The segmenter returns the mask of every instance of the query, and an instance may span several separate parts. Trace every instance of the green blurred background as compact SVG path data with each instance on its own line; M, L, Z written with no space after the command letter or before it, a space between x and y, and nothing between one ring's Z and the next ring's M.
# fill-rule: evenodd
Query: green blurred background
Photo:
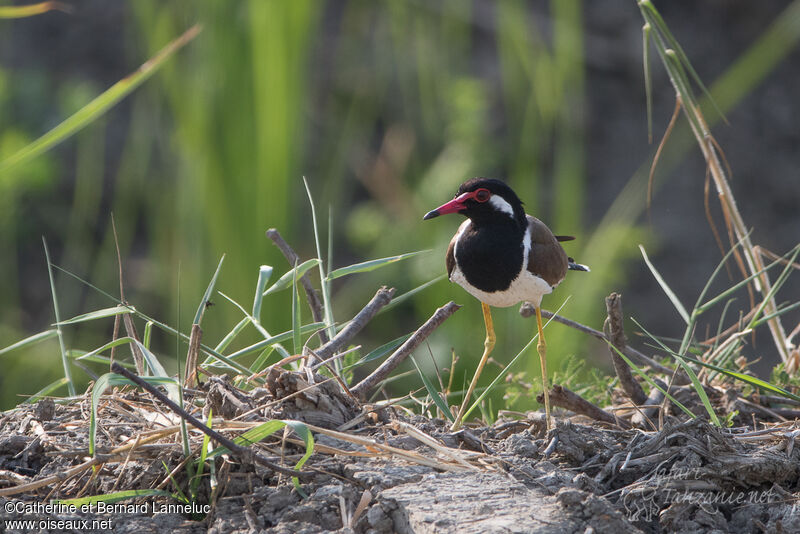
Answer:
M83 1L71 3L73 11L0 22L0 161L61 122L197 22L204 30L149 80L109 112L48 153L0 175L0 348L49 327L54 318L41 237L49 241L53 262L115 295L119 290L110 214L115 213L129 302L146 313L188 332L191 319L222 253L227 255L217 288L249 308L260 264L273 265L278 275L290 268L263 232L276 226L304 259L316 256L310 207L301 180L306 176L317 207L327 262L334 268L373 258L426 249L432 252L374 272L336 280L332 289L336 321L350 319L383 284L405 292L444 273L444 249L460 221L455 218L421 222L422 214L452 197L460 182L477 174L507 179L532 212L558 233L579 237L565 247L570 255L592 267L592 274L573 273L543 305L554 310L569 296L562 314L600 330L605 313L603 297L614 290L623 292L627 311L659 334L679 336L681 321L641 263L637 245L642 242L683 301L689 306L720 257L703 214L703 163L686 136L678 132L658 169L653 211L646 217L647 172L655 148L648 144L639 12L635 2L529 1L313 1ZM795 47L800 30L797 2L655 2L731 122L716 132L734 170L733 184L747 223L755 227L754 241L781 254L797 241L799 187L796 157L800 59ZM484 333L479 303L456 286L442 280L372 322L357 340L367 350L411 331L449 299L465 305L430 338L428 346L441 366L449 366L451 346L462 358L455 381L462 380L480 355ZM8 408L63 374L57 341L50 340L33 348L1 355L0 408ZM552 370L571 354L605 367L607 348L559 325L550 325L547 334ZM508 362L530 338L535 324L512 308L495 311L498 362ZM113 305L109 300L60 272L56 276L62 318ZM241 317L239 310L217 296L204 319L204 341L215 344ZM66 329L68 347L90 350L111 339L112 320ZM660 137L675 102L660 65L653 64L655 133ZM285 291L266 300L261 321L271 333L291 328L291 296ZM153 346L168 368L186 348L158 333ZM776 356L765 335L758 354L774 364ZM79 391L91 377L76 368ZM430 363L427 346L417 351L419 361ZM539 364L531 357L525 365L534 377ZM413 376L397 388L420 387Z

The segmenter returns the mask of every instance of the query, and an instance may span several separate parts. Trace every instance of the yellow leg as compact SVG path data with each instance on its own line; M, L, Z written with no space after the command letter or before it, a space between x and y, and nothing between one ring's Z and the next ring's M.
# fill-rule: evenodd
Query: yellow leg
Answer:
M540 307L536 307L535 309L537 321L538 333L538 337L537 350L540 360L542 379L543 394L545 406L545 413L546 427L549 431L551 427L551 414L550 410L549 389L546 360L546 345L543 330Z
M484 351L480 361L467 392L465 395L457 416L450 430L454 432L458 430L461 426L463 417L477 383L482 370L485 365L489 355L492 351L494 347L496 338L494 333L493 324L490 307L488 304L482 303L482 308L486 330L486 338L484 344Z

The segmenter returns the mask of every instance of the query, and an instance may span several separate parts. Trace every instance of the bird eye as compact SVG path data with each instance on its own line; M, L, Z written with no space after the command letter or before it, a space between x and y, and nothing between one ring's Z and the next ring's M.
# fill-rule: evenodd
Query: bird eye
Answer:
M475 191L474 197L478 202L483 203L489 200L491 193L487 190L489 189L481 188Z

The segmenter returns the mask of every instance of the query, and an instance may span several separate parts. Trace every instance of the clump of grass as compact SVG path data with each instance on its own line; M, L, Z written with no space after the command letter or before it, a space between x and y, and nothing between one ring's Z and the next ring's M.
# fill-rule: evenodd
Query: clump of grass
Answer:
M712 179L717 191L734 259L748 286L761 294L763 300L759 306L760 311L765 313L765 320L782 361L795 373L800 367L800 351L790 343L782 323L776 302L773 284L764 265L765 252L752 242L749 231L739 210L725 170L723 164L724 156L719 145L713 136L692 87L692 82L701 89L718 113L721 113L687 56L650 0L640 0L638 4L645 23L643 33L645 77L649 103L650 97L648 50L652 43L667 73L676 95L676 114L682 110L706 162L708 175ZM665 143L671 130L671 125L661 143ZM687 337L685 335L681 349L686 349ZM678 310L685 319L686 311Z
M139 373L143 382L165 388L169 399L187 413L199 408L197 395L188 404L182 391L198 379L223 372L235 374L237 386L245 390L264 385L263 371L270 363L298 370L312 338L323 330L330 340L349 323L334 324L333 301L330 297L332 280L371 271L414 257L422 252L413 252L362 262L326 271L320 257L296 263L269 286L275 268L261 265L258 272L253 303L250 310L215 288L225 259L223 255L203 294L193 318L191 334L186 334L143 313L135 307L85 282L89 286L115 302L114 306L81 314L61 321L53 283L53 298L56 316L55 327L5 348L0 353L23 349L51 337L59 337L65 376L35 396L54 393L57 388L67 385L70 397L75 397L71 366L87 362L135 367L134 363L115 361L110 354L115 348L126 345L142 357L144 367ZM198 497L198 484L204 472L214 473L214 460L227 450L223 446L210 451L208 436L194 450L185 418L177 419L184 453L188 487L184 490L168 472L175 490L171 494L159 490L146 495L170 495L184 503L195 502ZM132 317L145 322L143 342L130 328L127 334L90 351L67 350L61 330L75 325L117 319L123 316ZM213 347L201 342L201 324L213 294L218 294L235 306L243 316ZM306 453L294 466L299 470L314 450L314 442L310 430L303 422L272 420L252 429L233 440L240 445L250 445L285 427L293 429L305 443ZM323 294L324 321L303 322L299 297L299 279L315 268L319 271ZM267 298L284 290L292 290L291 309L292 329L272 335L261 322L261 311ZM167 372L160 358L150 348L153 327L162 330L188 346L188 354L181 374L181 358L178 358L178 379ZM128 378L112 371L97 378L92 389L89 423L89 454L95 456L97 452L96 438L99 421L98 411L106 390L112 387L137 385ZM333 367L325 367L346 385L352 380L354 370L372 361L383 358L407 340L410 334L390 341L359 358L335 358ZM83 499L100 499L106 502L144 496L142 492L125 490ZM262 340L237 349L231 348L247 330L254 331ZM79 277L52 264L48 256L48 270L59 269L79 281ZM416 288L396 300L408 298L423 288ZM298 492L304 494L295 476L293 482ZM345 348L341 352L345 356L356 352ZM207 422L209 429L213 420L209 414ZM246 356L257 355L247 364Z

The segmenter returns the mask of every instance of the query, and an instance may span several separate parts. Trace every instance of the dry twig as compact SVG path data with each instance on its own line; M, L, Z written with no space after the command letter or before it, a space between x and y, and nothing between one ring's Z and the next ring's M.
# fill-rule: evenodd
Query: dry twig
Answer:
M441 307L408 339L373 372L352 388L351 392L359 397L364 398L367 392L383 380L401 363L407 358L409 354L437 328L444 321L462 306L451 301L445 305Z
M316 360L326 360L330 357L337 351L346 345L378 312L382 308L390 302L395 292L395 288L389 288L382 286L366 306L332 339L327 343L312 352L309 356L306 365L311 368L317 363Z
M563 317L547 310L541 309L542 317L553 320L603 341L610 341L603 332L597 330L572 320ZM635 349L626 345L625 350L621 351L626 355L644 365L647 365L657 372L671 376L675 371L663 365ZM524 302L521 306L519 312L524 317L530 317L535 314L534 307L528 302ZM687 384L690 382L683 372L679 372L674 382L676 384Z
M613 346L609 348L616 373L620 380L620 385L628 397L636 404L642 404L648 399L640 384L634 378L628 365L616 351L614 347L622 353L627 345L626 337L624 332L621 295L613 291L605 300L608 315L604 327L605 335Z
M565 387L558 385L554 385L549 391L550 400L554 406L559 406L579 414L585 415L595 420L600 421L619 426L626 429L631 427L628 422L617 418L613 415L598 407ZM542 403L544 396L541 394L537 395L537 402Z
M298 280L304 289L312 316L315 322L324 322L323 306L318 293L313 287L306 272ZM290 265L294 267L300 263L298 256L289 244L283 239L278 230L274 228L271 228L266 231L266 235L280 250ZM322 345L329 341L326 330L323 329L318 332Z
M307 472L303 472L280 466L262 457L254 451L246 447L241 446L207 426L179 406L153 386L115 362L112 366L112 371L129 379L144 389L189 423L228 449L243 462L251 460L278 473L302 479L309 479L314 474Z

